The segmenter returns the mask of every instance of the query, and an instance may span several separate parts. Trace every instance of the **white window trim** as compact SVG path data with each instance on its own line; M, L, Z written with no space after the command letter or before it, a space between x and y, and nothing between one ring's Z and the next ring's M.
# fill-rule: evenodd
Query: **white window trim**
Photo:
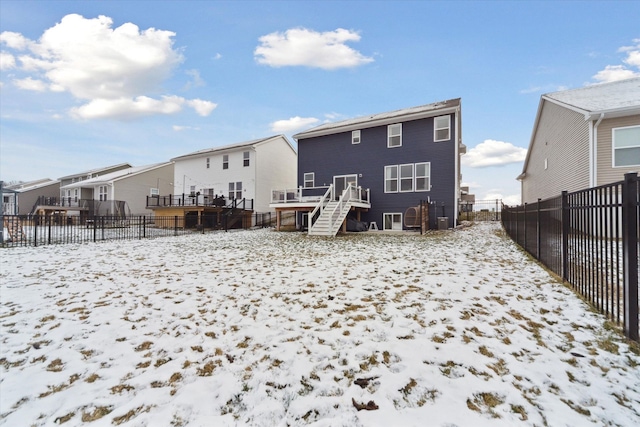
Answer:
M415 164L399 164L398 167L398 192L403 193L414 192L415 184ZM402 183L404 179L406 181L410 179L407 177L403 178L402 174L402 170L403 166L411 166L411 185L410 189L406 190L402 190Z
M303 178L303 184L304 188L311 188L315 187L315 173L313 172L307 172L309 173L304 173ZM309 181L311 185L306 185ZM308 179L308 176L310 176L310 179Z
M206 168L209 169L210 167L210 159L208 156L206 159Z
M439 116L434 118L434 131L433 138L434 142L449 141L451 138L451 118L450 114L445 116ZM440 140L437 136L439 130L445 130L443 129L447 129L447 138L440 138ZM446 119L447 121L447 125L443 127L437 127L436 124L438 121L438 119Z
M392 124L387 126L387 148L397 148L402 146L402 123L395 123L397 124ZM391 138L393 137L399 137L399 144L397 145L391 145ZM393 134L392 136L392 129L396 128L400 129L398 134Z
M388 165L384 167L384 192L387 193L397 193L399 189L399 174L398 165ZM387 179L387 169L391 169L389 168L395 168L396 170L396 178ZM396 190L387 190L387 181L392 181L395 180L396 184Z
M414 164L414 191L417 192L426 192L431 190L431 166L430 162L419 162ZM417 169L418 165L422 165L423 164L428 165L428 175L418 177L417 173ZM426 178L427 180L428 186L427 184L428 189L418 189L417 186L417 179L420 178Z
M159 196L159 189L157 188L150 188L150 196Z
M242 199L242 182L229 182L229 190L228 195L230 200L233 199Z
M388 231L401 231L403 228L403 218L402 213L398 212L385 212L384 214L383 212L383 217L382 224L383 230ZM400 217L400 222L399 220L400 225L400 229L399 230L395 230L393 229L393 225L394 221L393 220L393 216L397 216L396 215ZM386 222L385 220L387 216L392 216L392 228L386 228Z
M223 170L229 169L229 156L230 155L226 154L222 156L222 166Z
M249 167L250 165L250 152L248 151L244 151L243 154L243 167Z
M625 168L636 167L640 166L640 164L623 165L619 166L615 165L615 154L617 149L623 149L636 148L640 147L640 143L636 146L625 147L615 148L615 139L616 131L625 129L636 128L640 129L640 126L635 125L633 126L629 126L612 128L612 168Z
M359 130L353 130L352 133L352 144L359 144L361 141L361 131Z

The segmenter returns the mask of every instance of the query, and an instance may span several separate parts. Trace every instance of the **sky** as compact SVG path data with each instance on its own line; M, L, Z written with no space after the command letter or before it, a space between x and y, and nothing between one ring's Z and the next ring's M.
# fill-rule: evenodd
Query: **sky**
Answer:
M289 138L296 133L324 123L459 98L462 103L462 139L469 152L463 157L462 180L478 200L501 198L509 205L520 201L520 175L541 94L640 75L640 1L477 1L100 1L0 1L0 179L7 182L59 177L120 163L138 166L161 162L198 150L281 134Z

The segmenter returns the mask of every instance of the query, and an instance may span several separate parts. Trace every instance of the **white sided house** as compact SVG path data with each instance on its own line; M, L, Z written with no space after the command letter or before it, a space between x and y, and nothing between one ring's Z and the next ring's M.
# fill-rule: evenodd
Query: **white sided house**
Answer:
M271 190L275 188L295 188L297 181L297 153L284 134L244 142L201 150L171 159L175 163L173 195L194 196L210 200L223 195L227 202L247 200L246 208L258 213L269 212Z
M545 94L541 97L523 170L517 179L521 181L523 204L558 196L563 191L577 191L623 180L624 173L640 171L640 77L625 80L588 86L581 88Z

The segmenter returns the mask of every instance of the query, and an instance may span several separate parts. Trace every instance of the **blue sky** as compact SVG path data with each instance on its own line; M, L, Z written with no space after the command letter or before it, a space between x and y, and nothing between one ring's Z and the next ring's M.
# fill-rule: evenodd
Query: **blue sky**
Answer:
M164 161L197 150L278 134L290 135L323 123L461 97L463 141L469 150L463 161L463 181L480 200L499 197L511 202L519 201L520 186L515 177L520 173L541 94L640 74L640 1L514 1L510 2L434 1L257 1L0 1L0 179L8 181L56 178L89 169L126 162L136 166Z

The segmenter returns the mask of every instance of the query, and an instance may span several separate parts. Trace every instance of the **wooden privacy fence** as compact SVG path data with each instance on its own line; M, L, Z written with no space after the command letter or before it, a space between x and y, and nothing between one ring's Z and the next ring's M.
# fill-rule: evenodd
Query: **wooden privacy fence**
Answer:
M568 283L597 309L624 328L625 336L639 342L638 290L640 199L640 179L636 173L627 173L623 181L571 193L565 191L558 197L513 207L502 206L502 223L508 235L519 245Z

